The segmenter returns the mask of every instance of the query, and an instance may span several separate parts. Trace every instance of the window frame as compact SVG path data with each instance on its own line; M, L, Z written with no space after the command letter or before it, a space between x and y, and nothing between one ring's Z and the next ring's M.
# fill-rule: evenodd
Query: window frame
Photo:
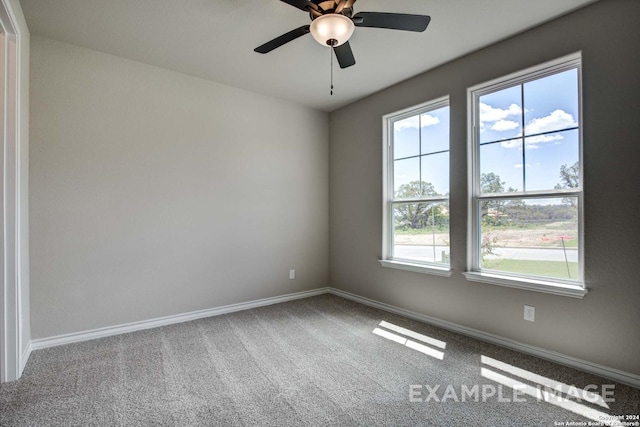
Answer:
M406 199L400 200L395 198L394 179L394 167L393 144L394 123L415 116L419 116L438 109L450 106L450 97L446 95L405 109L384 115L382 119L383 125L383 201L382 252L382 259L378 261L384 267L447 277L451 277L451 263L447 265L393 257L394 234L393 215L393 208L395 204L408 203L427 203L450 202L450 195L445 197L422 197L418 199ZM450 165L450 131L448 149ZM451 172L449 168L448 180L450 184ZM417 155L422 157L422 151Z
M484 83L476 85L467 89L468 107L468 215L467 270L464 274L467 280L566 296L581 298L587 293L584 277L584 183L583 140L582 63L582 52L578 52ZM573 69L577 69L578 89L578 104L579 184L577 189L557 189L481 194L479 103L480 98L485 95L547 77ZM576 197L578 202L578 278L574 280L505 272L481 268L481 218L480 205L482 200L554 198L560 197Z

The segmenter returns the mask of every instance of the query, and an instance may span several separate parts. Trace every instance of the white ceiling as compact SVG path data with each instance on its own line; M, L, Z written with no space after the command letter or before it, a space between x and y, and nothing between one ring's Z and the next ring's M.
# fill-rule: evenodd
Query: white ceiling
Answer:
M355 66L341 70L334 61L335 90L333 97L329 95L330 69L330 52L307 35L265 55L254 53L254 48L290 30L309 23L308 14L278 0L20 0L28 25L32 33L252 91L289 100L324 111L331 111L377 91L461 56L593 2L589 0L406 0L399 1L359 0L354 4L354 11L410 13L430 15L432 19L426 33L417 33L358 27L350 41L357 62Z

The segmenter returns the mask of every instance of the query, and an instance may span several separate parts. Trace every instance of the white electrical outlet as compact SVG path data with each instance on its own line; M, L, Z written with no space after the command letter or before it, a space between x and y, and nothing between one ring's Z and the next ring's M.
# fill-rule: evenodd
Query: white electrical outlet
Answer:
M528 321L534 322L535 320L535 307L526 305L524 307L524 319Z
M289 279L293 280L294 278L295 280L295 269L294 271L293 269L289 271Z

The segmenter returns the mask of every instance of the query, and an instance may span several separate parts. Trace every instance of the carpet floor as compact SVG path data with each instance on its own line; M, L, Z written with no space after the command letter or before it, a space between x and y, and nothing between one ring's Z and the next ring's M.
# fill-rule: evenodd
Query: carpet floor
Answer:
M0 426L332 426L527 426L587 425L601 421L603 425L616 425L613 415L636 415L640 413L640 390L473 339L331 295L310 298L143 331L35 351L19 381L0 385Z

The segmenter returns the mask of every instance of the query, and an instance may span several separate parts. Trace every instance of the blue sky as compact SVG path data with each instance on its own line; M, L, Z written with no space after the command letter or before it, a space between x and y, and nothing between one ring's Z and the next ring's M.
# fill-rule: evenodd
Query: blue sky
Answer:
M396 191L403 184L413 181L419 181L422 175L422 181L431 182L440 194L448 194L449 187L449 107L444 107L418 116L414 116L394 123L394 159L400 159L412 156L422 156L394 161L394 186Z
M523 192L523 168L526 175L526 191L549 190L560 182L559 173L561 165L566 164L570 166L579 160L579 130L573 130L530 137L526 136L547 132L577 127L579 118L577 70L573 69L538 80L489 94L480 98L480 142L504 141L480 146L480 165L481 173L497 173L505 183L505 188L511 187ZM514 136L518 139L503 141ZM521 138L523 134L523 120L525 139Z
M496 173L505 183L505 189L510 187L523 191L523 169L526 174L526 187L528 191L553 189L560 181L559 172L562 164L572 165L579 160L579 130L572 130L536 136L530 136L579 126L578 87L577 70L573 69L534 81L486 95L480 98L480 143L497 142L480 146L480 173ZM431 182L440 194L449 193L449 153L432 154L449 148L449 106L394 123L394 182L396 191L403 183L421 180ZM402 160L412 156L420 156Z

